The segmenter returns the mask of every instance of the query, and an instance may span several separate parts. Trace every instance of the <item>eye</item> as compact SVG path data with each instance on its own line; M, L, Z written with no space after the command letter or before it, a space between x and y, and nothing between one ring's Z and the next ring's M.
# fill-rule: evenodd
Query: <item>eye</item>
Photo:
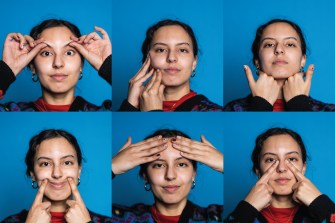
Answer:
M50 56L53 54L50 52L46 51L42 51L40 54L41 56L46 57Z
M183 53L188 53L189 52L188 49L180 49L179 51Z
M160 163L156 163L154 164L153 164L152 168L156 168L157 169L165 167L164 166L164 164Z
M298 159L293 157L287 159L291 162L295 162L299 160Z
M45 167L50 166L50 163L46 162L43 162L38 165L41 167Z
M265 43L264 46L264 48L270 48L276 46L272 43Z
M293 43L288 43L287 46L290 47L295 47L297 46Z
M64 164L67 165L73 165L73 162L71 161L65 161Z
M155 51L157 53L161 53L166 52L166 50L162 48L156 48Z
M274 158L266 158L265 161L265 163L272 163L277 160Z
M182 167L183 168L188 167L188 164L186 163L178 163L177 165L178 167Z
M66 50L66 55L67 55L71 56L75 54L75 51L73 50L68 50L67 52Z

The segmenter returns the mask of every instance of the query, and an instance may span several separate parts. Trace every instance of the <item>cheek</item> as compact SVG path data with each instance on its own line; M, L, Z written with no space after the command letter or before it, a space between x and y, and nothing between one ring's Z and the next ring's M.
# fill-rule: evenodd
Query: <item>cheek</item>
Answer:
M166 61L166 57L165 59L164 56L160 55L156 55L150 54L151 63L150 64L152 67L157 69L158 68L162 68Z
M164 171L155 170L151 170L147 172L148 176L148 179L150 183L154 185L157 184L162 184L160 183L164 182L164 173L165 175Z

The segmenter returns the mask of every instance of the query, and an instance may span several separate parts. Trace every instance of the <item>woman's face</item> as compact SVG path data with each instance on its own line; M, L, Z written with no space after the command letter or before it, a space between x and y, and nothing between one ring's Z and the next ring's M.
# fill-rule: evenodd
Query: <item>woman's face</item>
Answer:
M79 52L68 44L73 41L69 38L75 35L66 27L54 27L45 29L40 35L40 38L43 38L47 46L41 50L33 60L33 65L31 66L33 73L37 73L43 90L55 94L74 93L74 89L82 69L82 61Z
M177 25L171 25L159 28L154 34L151 44L149 53L151 61L151 66L155 69L160 69L162 73L162 83L166 86L170 86L172 87L184 85L189 85L189 79L192 73L196 66L197 62L197 57L194 57L193 50L193 44L191 39L187 32L181 27Z
M260 67L261 70L267 74L272 76L276 79L286 79L291 76L299 72L300 68L304 66L306 62L306 55L302 55L301 45L301 41L298 34L291 25L286 23L280 22L267 26L264 31L260 41L259 56L259 62L257 59L255 62L257 67Z
M300 147L294 139L290 136L286 134L281 135L276 135L270 137L264 141L263 148L260 154L260 169L257 174L260 176L277 160L278 164L276 171L272 175L268 183L274 190L274 194L279 195L287 195L292 194L292 187L297 181L294 175L291 171L287 166L286 161L290 162L299 170L304 174L306 169L306 165L303 161Z
M73 178L77 184L81 171L81 166L78 165L77 154L74 148L65 138L61 137L56 138L48 139L42 142L37 149L34 159L34 171L31 175L33 180L37 182L39 186L45 178L49 181L45 190L45 198L51 201L63 201L67 199L71 196L71 190L70 186L68 182L68 178Z
M187 159L181 156L179 151L173 148L171 143L169 141L167 149L160 153L161 157L159 159L148 164L147 171L147 176L143 176L150 183L152 191L157 201L166 204L178 204L181 202L186 201L192 185L192 183L195 178L196 173L190 160Z

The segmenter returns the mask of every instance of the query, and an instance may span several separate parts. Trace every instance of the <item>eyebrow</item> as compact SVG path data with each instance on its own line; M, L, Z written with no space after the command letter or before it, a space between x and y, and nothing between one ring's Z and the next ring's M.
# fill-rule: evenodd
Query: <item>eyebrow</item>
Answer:
M70 41L62 46L63 47L67 47L68 46L73 48L73 47L69 45L72 41L73 43L73 40ZM53 48L51 45L44 41L42 42L44 43L48 46L46 47Z
M262 39L261 42L261 43L266 40L277 40L274 38L270 37L266 37ZM297 41L299 40L295 37L285 37L284 40L287 40L292 39Z
M183 157L179 157L177 158L173 161L178 161L182 159L184 159L189 160L187 158ZM166 160L162 159L156 159L158 160L154 160L153 162L157 161L166 162Z
M155 43L151 46L161 45L168 46L168 44L160 42L156 42L158 43ZM191 46L190 43L186 42L182 42L180 43L175 44L178 46L181 45L186 45Z
M299 155L301 154L295 151L292 151L287 153L284 155L288 155L295 154ZM262 157L267 156L265 155L270 155L277 156L277 154L269 152L265 153L264 153Z
M59 159L62 159L71 158L75 159L75 156L71 155L66 155L68 156L64 156ZM53 160L51 158L47 157L40 157L36 160L44 159L49 160Z

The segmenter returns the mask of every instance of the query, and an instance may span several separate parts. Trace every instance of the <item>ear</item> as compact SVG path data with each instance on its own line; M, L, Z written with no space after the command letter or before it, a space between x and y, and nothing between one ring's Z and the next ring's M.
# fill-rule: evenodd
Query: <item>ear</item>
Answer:
M82 169L82 166L79 166L78 175L79 179L80 178Z
M259 170L257 169L256 168L255 172L259 179L260 177L261 179L261 174Z
M301 67L304 67L306 63L306 55L303 55L301 61Z
M29 65L30 68L33 74L36 74L36 69L33 63L31 62Z
M305 175L307 164L306 166L306 161L303 165L302 172L303 175Z
M196 171L193 171L192 177L192 181L194 181L197 173Z
M192 64L192 70L193 72L196 68L198 60L198 56L196 56Z
M256 68L260 68L260 64L257 58L256 60L255 58L254 63L256 67Z
M145 182L148 182L149 181L148 178L144 172L142 176Z
M33 172L31 171L30 170L30 175L32 179L32 181L36 181L36 178Z

